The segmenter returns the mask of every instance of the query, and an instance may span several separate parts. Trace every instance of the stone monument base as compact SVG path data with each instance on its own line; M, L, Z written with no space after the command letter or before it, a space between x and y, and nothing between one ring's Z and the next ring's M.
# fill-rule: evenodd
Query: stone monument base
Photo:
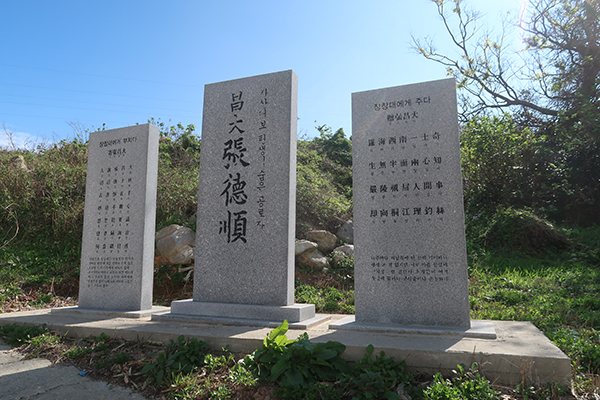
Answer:
M150 316L157 313L164 313L170 310L168 307L154 306L150 309L129 311L125 310L115 310L93 309L83 308L76 306L70 307L51 308L51 314L66 314L84 316L102 317L111 318L142 318Z
M456 336L472 338L487 339L496 339L497 337L492 321L482 320L471 320L470 328L431 326L399 325L393 324L371 323L363 323L355 321L355 316L351 315L329 324L330 329L359 331L367 333L371 332L405 334L436 335Z
M385 332L370 332L351 330L331 330L332 322L341 319L343 315L320 315L329 321L304 330L289 330L286 335L290 339L295 339L306 331L312 343L341 342L347 347L342 356L351 362L363 359L368 344L374 345L376 355L381 351L399 361L404 361L409 371L433 375L439 371L450 376L459 363L468 366L477 361L483 374L495 384L513 387L524 380L538 383L553 382L562 385L571 385L571 360L530 322L516 321L485 321L493 324L497 335L497 339L483 339L450 335L431 335ZM83 338L104 333L112 337L138 341L149 340L165 343L175 340L181 335L206 342L212 350L220 350L227 346L231 352L248 354L262 347L264 339L270 332L271 328L181 322L168 320L151 322L149 317L136 319L112 318L93 318L51 312L47 309L0 314L0 325L13 324L32 326L46 325L53 332L70 337Z
M275 306L227 303L197 302L190 299L187 300L173 301L171 305L171 313L153 315L151 320L174 320L182 322L204 322L231 325L237 325L263 327L275 327L287 320L291 329L304 329L327 320L325 316L315 316L315 304L295 304L288 306Z

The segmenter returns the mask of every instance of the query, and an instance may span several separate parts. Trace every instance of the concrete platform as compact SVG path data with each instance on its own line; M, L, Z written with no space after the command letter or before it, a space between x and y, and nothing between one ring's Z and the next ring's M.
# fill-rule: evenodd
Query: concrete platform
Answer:
M0 399L41 400L48 400L67 399L72 400L83 399L106 400L145 400L145 396L130 389L92 379L86 375L81 377L81 371L72 366L53 365L49 360L37 358L25 360L23 355L0 342Z
M232 318L188 315L167 313L153 314L150 321L161 321L165 322L172 321L187 323L195 323L240 326L275 328L281 324L283 320L276 322L268 320L260 319ZM319 325L331 319L330 315L318 314L310 318L297 322L288 322L290 329L296 329L307 330Z
M151 319L159 319L167 315L175 317L188 317L211 322L217 320L226 316L233 322L240 320L247 320L250 326L269 326L264 324L264 321L280 321L278 325L285 320L291 323L297 323L313 319L315 318L315 304L296 303L288 306L277 306L246 304L200 302L187 299L185 300L172 301L170 313L165 313Z
M497 337L490 339L445 335L433 335L391 332L371 332L329 329L329 325L347 316L341 315L327 315L326 321L306 330L312 342L339 341L347 346L343 356L349 360L361 359L369 343L375 347L375 355L382 351L400 361L405 361L409 370L431 374L438 372L449 374L458 364L470 365L476 361L488 379L498 384L513 386L525 378L529 381L541 383L553 382L569 386L571 377L570 359L529 322L491 321ZM228 345L231 351L249 353L262 346L263 339L270 332L271 328L263 328L168 320L152 320L148 317L138 318L115 318L87 315L57 314L44 309L32 311L0 314L0 325L16 323L22 325L44 325L59 334L75 337L97 336L104 333L110 336L133 340L149 340L165 342L183 335L205 341L211 348L220 349ZM305 330L289 330L287 334L288 338L295 338Z
M129 311L117 310L106 310L88 309L75 306L70 307L63 307L50 309L52 314L64 314L79 315L83 316L88 315L94 315L103 318L142 318L150 316L157 313L164 313L169 311L170 307L154 306L148 310Z

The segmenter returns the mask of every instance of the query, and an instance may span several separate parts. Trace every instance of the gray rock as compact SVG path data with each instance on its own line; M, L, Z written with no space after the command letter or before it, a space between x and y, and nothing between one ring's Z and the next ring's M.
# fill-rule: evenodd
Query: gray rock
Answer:
M13 157L12 157L10 161L10 164L13 168L20 169L26 172L31 172L31 171L27 165L23 156L21 155L17 155Z
M352 220L348 220L341 226L337 233L337 237L345 243L350 244L354 244L354 229L353 222Z
M316 243L305 240L300 240L295 243L295 256L298 256L311 249L315 249L319 247Z
M337 237L333 234L327 231L323 230L315 230L313 231L309 231L306 235L308 240L317 243L319 249L322 253L327 254L331 252L335 247L337 243Z
M334 249L333 254L333 258L336 264L337 263L338 263L347 256L352 257L354 256L354 246L352 245L344 245L338 247Z
M170 263L175 264L190 264L194 259L195 233L189 228L174 224L160 230L156 235L156 245L158 253L169 260Z
M313 270L321 270L329 267L329 263L326 257L317 249L313 248L314 249L306 251L296 258L299 264L304 265Z

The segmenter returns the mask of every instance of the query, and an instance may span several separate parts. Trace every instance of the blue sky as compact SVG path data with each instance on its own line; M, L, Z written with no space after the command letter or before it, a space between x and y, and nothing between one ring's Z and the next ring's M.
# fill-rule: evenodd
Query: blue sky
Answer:
M3 127L12 132L15 145L22 146L74 138L74 126L94 130L105 124L110 129L146 122L151 117L170 123L194 124L200 134L204 84L292 69L299 76L298 136L315 136L315 126L325 124L351 135L351 93L361 91L444 78L446 74L443 67L420 56L410 49L411 37L432 36L439 49L450 54L454 52L433 3L428 0L371 1L333 0L276 1L124 0L81 1L63 0L7 0L2 3L0 70L0 147L8 144ZM520 0L473 0L469 3L482 12L486 27L498 26L500 15L507 11L518 12Z

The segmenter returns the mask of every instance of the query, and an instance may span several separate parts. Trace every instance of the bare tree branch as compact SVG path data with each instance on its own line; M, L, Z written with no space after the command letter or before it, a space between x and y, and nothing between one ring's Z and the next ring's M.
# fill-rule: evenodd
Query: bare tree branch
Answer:
M562 112L576 114L578 105L591 102L599 109L598 99L600 92L600 2L596 0L534 0L530 2L532 11L529 23L522 27L527 45L522 59L517 59L503 39L507 27L504 20L502 32L495 41L490 34L480 32L477 23L479 17L477 13L462 6L462 0L431 0L436 4L438 13L448 34L459 53L458 58L437 52L430 38L423 40L412 37L414 49L426 58L444 65L450 75L456 77L459 88L471 99L463 99L463 117L478 114L488 110L509 108L515 106L532 110L551 120Z

